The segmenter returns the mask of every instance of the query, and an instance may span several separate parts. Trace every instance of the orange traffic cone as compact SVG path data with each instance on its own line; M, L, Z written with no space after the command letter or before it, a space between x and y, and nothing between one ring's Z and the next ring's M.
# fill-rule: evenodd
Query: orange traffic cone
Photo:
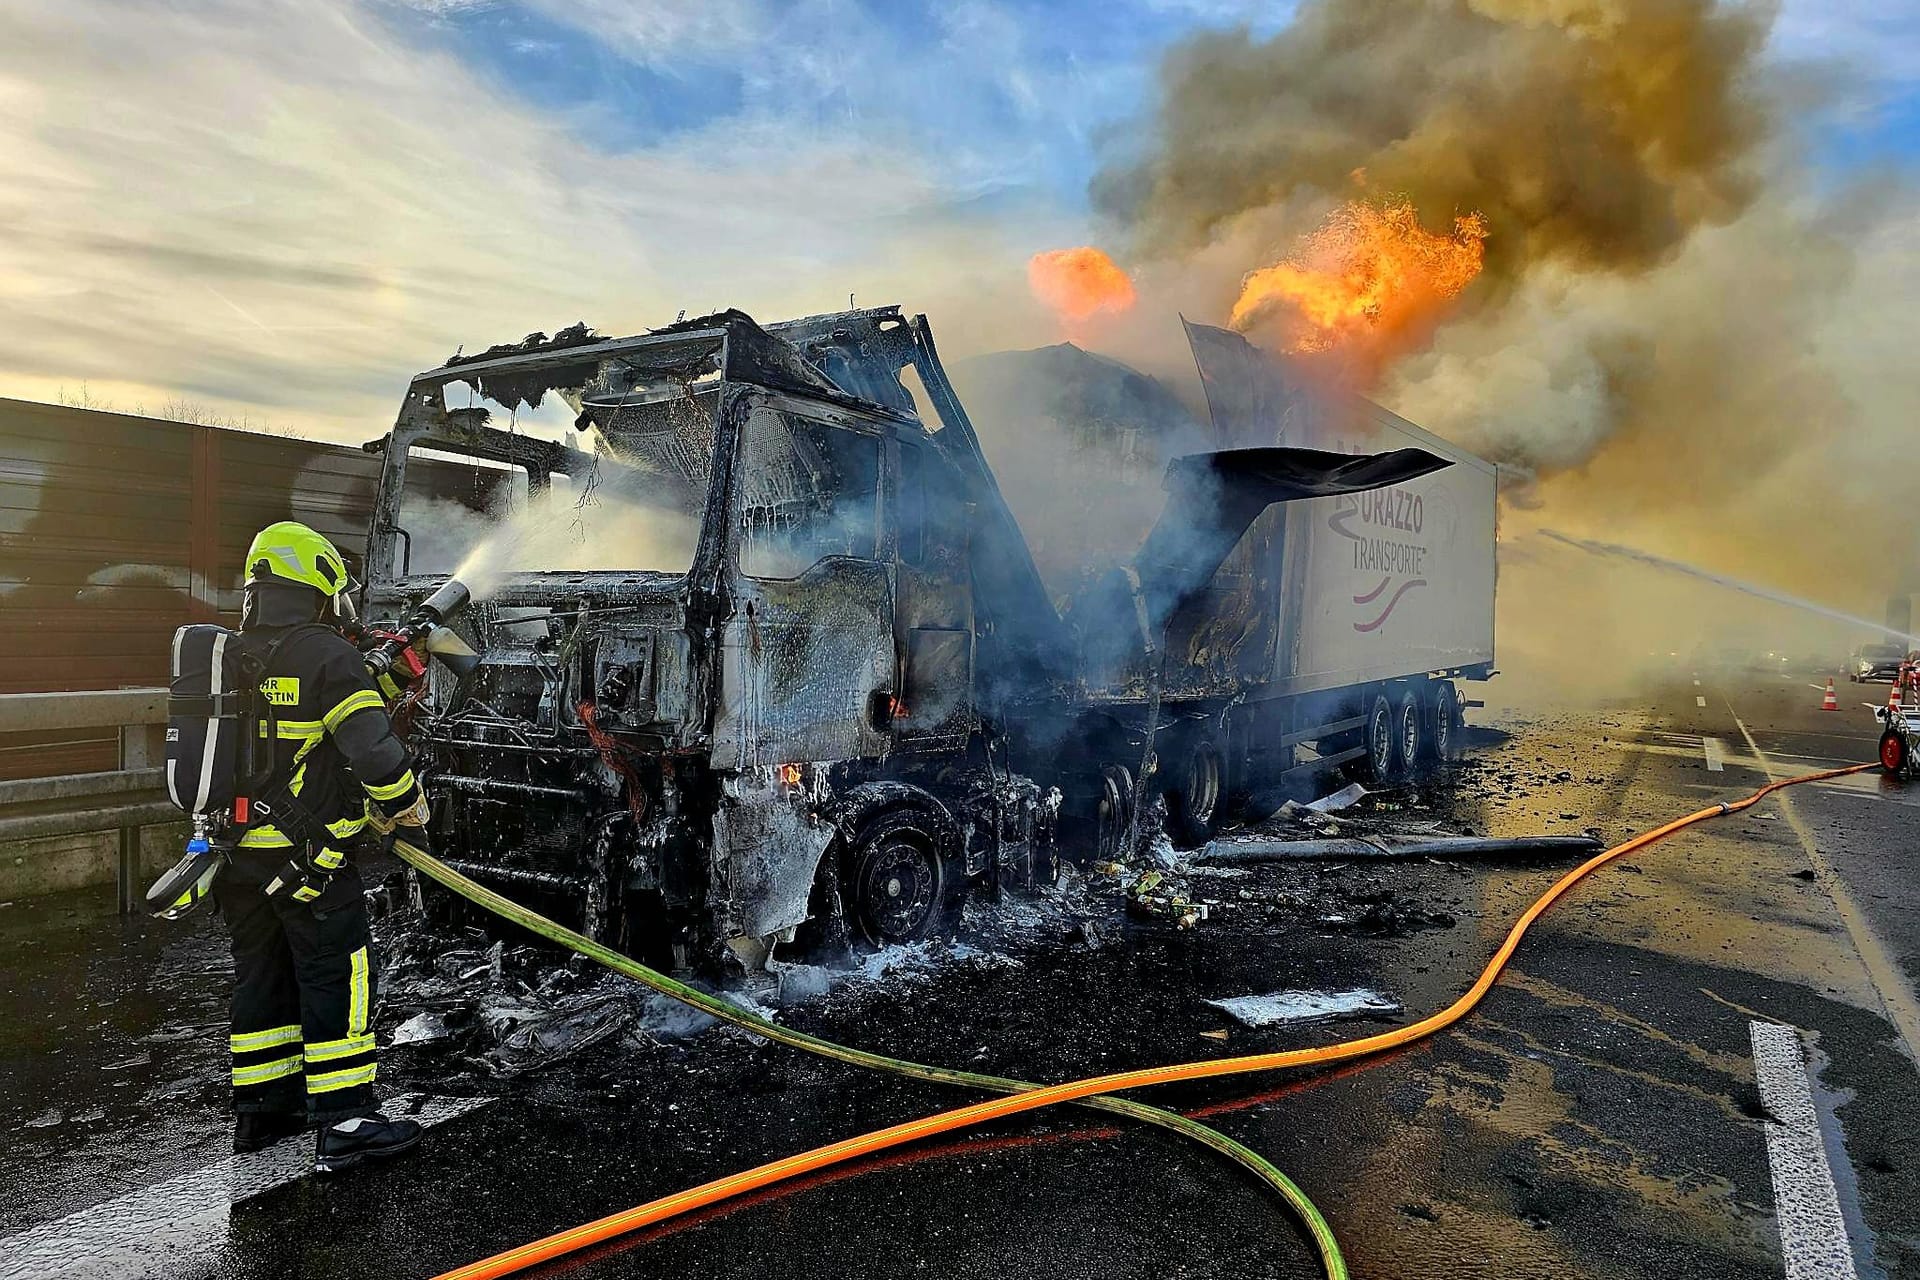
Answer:
M1834 679L1830 676L1827 683L1821 708L1822 711L1835 711L1839 710L1835 688Z
M1904 672L1901 677L1897 677L1890 691L1889 704L1889 709L1896 712L1902 709L1902 685Z

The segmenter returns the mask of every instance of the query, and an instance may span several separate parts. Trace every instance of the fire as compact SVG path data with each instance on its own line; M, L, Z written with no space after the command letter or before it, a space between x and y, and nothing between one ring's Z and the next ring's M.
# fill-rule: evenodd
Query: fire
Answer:
M1050 308L1069 327L1081 326L1101 312L1123 312L1133 305L1136 295L1131 278L1103 251L1090 245L1038 252L1028 262L1029 285L1035 297Z
M1228 323L1242 332L1277 315L1286 321L1286 349L1299 353L1363 351L1377 356L1411 331L1416 334L1480 274L1488 225L1477 212L1456 218L1451 235L1427 232L1409 200L1392 198L1382 201L1352 201L1334 212L1320 228L1304 237L1287 259L1248 274Z
M799 763L784 763L777 766L777 774L780 783L788 787L798 787L802 780L802 770Z

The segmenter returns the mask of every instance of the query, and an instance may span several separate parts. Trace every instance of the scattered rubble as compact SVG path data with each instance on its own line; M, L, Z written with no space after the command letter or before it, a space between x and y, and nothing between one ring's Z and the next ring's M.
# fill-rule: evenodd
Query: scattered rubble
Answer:
M1601 841L1591 836L1548 836L1509 837L1444 837L1425 839L1350 837L1323 839L1282 839L1242 838L1212 842L1191 856L1197 863L1240 864L1299 859L1340 858L1421 858L1504 857L1528 854L1555 856L1588 856L1602 851Z
M1224 1012L1246 1027L1258 1028L1401 1013L1402 1005L1373 990L1361 988L1343 991L1285 990L1262 995L1251 995L1209 1000L1205 1003Z

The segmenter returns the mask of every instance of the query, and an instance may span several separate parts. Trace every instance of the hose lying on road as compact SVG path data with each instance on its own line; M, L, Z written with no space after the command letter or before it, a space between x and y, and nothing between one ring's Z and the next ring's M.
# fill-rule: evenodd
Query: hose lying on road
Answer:
M436 1280L493 1280L627 1233L765 1186L918 1139L1065 1102L1113 1102L1099 1095L1147 1086L1251 1072L1324 1065L1382 1052L1431 1036L1467 1016L1491 988L1533 923L1586 876L1611 862L1698 823L1748 808L1787 786L1839 777L1879 767L1873 762L1774 781L1739 800L1715 804L1637 836L1586 861L1559 879L1521 915L1472 986L1449 1006L1414 1023L1370 1036L1318 1047L1190 1062L1107 1074L1038 1089L1005 1080L981 1087L1016 1090L1002 1097L884 1128L739 1172L539 1240L446 1273ZM828 1043L744 1014L738 1018L718 1013L710 1004L734 1007L648 969L647 984L732 1021L749 1022L758 1033L820 1053ZM511 919L533 915L448 870L417 849L396 844L395 852L423 872ZM831 1055L930 1079L951 1080L969 1074L925 1067L833 1046ZM644 968L573 933L565 943L624 972ZM1323 1219L1308 1204L1303 1211L1325 1258L1339 1258ZM547 936L568 932L553 926Z
M917 1063L852 1048L775 1023L726 1000L679 981L600 944L478 884L396 833L389 843L393 852L409 865L471 901L524 928L598 962L658 992L773 1041L839 1061L922 1080L1004 1093L1038 1090L1040 1085L1008 1078ZM1274 1164L1229 1136L1172 1111L1121 1098L1093 1097L1080 1100L1081 1104L1157 1126L1195 1140L1240 1164L1275 1191L1299 1218L1310 1235L1328 1280L1346 1280L1349 1274L1330 1225L1304 1192ZM501 1276L533 1264L529 1261L486 1270L492 1259L447 1274L460 1277Z

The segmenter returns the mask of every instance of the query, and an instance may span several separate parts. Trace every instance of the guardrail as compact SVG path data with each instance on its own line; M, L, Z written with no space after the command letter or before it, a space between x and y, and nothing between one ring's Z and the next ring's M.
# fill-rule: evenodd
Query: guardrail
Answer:
M117 894L121 912L132 912L139 903L140 827L184 820L165 795L163 768L167 692L161 688L0 695L0 732L38 732L110 728L118 731L119 770L0 782L0 842L118 830Z

